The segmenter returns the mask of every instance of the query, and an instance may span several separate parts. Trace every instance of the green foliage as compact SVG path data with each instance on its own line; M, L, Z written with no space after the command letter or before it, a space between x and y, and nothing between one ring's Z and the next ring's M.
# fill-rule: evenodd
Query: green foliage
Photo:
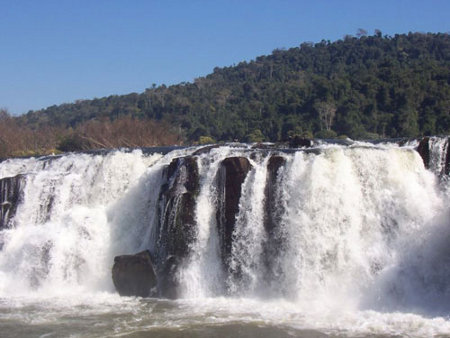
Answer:
M312 139L313 137L313 135L311 131L309 130L305 130L299 126L295 126L293 130L289 130L287 134L289 139L295 138L295 137L307 139Z
M124 116L161 120L182 131L186 141L195 142L206 134L219 141L248 140L280 141L296 135L307 133L317 135L324 131L356 138L413 136L450 133L450 36L445 33L432 34L412 33L384 37L378 30L374 36L368 36L362 29L356 37L349 36L335 42L303 43L298 47L285 50L274 50L271 55L261 56L249 62L242 62L235 66L214 69L212 74L197 79L192 83L147 88L143 93L108 97L49 107L40 111L30 112L21 118L22 122L30 126L61 126L74 128L83 122L94 118L115 120Z
M215 143L215 141L212 137L208 136L200 136L198 142L198 144L203 145L207 144L211 144Z
M331 130L325 130L327 129L323 130L322 130L314 134L315 138L326 139L332 139L337 138L337 134L335 131Z
M247 141L250 142L254 143L257 142L263 142L265 138L260 129L254 129L247 137Z
M63 137L60 141L57 146L57 150L61 151L62 152L69 152L80 151L88 149L88 145L87 143L80 135L76 134L70 134L70 135Z

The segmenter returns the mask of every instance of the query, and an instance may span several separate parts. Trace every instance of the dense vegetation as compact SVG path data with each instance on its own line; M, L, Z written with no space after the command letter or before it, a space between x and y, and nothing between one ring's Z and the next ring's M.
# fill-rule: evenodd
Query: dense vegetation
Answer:
M40 111L32 111L18 119L18 123L36 130L40 128L71 128L75 130L88 121L112 121L125 117L145 121L150 120L161 121L172 127L166 131L181 135L183 141L190 143L203 140L276 141L285 140L294 135L322 137L333 137L344 135L355 138L404 137L437 134L448 134L450 130L450 36L446 33L431 34L413 33L384 37L378 30L372 37L363 34L358 37L348 36L335 42L303 43L298 47L285 50L275 49L271 55L258 57L251 62L242 62L236 66L215 69L211 75L197 79L192 83L183 83L171 86L153 86L140 93L78 101L74 103L52 106Z

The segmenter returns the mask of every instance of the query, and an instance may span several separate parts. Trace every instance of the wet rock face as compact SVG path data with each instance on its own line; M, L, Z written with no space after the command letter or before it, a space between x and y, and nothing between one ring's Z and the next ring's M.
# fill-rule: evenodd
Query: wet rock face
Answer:
M420 155L421 156L424 163L425 168L427 169L429 168L430 160L430 150L429 146L430 138L428 137L424 137L419 143L418 147L416 149L417 151Z
M241 195L241 186L252 167L248 159L243 157L230 157L222 161L219 169L217 178L218 196L218 208L216 216L219 234L222 259L226 266L231 253L232 241L232 235L234 230L236 218L239 208L239 202Z
M157 280L150 255L150 254L147 250L133 255L128 255L116 256L114 259L114 263L112 271L112 278L116 289L121 296L131 296L148 297L154 295L155 291L154 291L157 284Z
M299 136L295 136L289 140L289 146L292 148L306 147L310 147L313 145L313 141L310 139L304 138Z
M0 179L0 229L9 227L11 219L13 218L16 212L18 204L22 198L22 189L24 184L25 176L21 175L16 175L18 176Z
M278 182L280 168L284 167L286 160L283 156L272 156L269 160L267 166L267 174L265 192L264 227L268 236L264 244L264 253L263 258L266 270L265 277L267 282L270 283L279 268L276 265L276 259L285 239L283 238L278 230L283 209L279 197L279 187Z
M195 218L195 201L199 191L199 177L197 161L196 157L188 156L174 159L167 168L165 174L166 178L166 182L161 190L159 200L159 225L157 249L158 255L158 263L159 289L163 297L176 298L178 285L177 284L176 275L180 265L189 253L189 248L193 241L196 233Z
M179 285L178 272L180 267L182 263L182 258L175 256L169 256L162 265L162 269L159 274L159 278L158 285L159 294L165 298L174 299L178 298L179 294Z
M160 195L160 204L161 208L160 213L161 226L160 246L166 257L171 255L183 257L188 253L188 246L192 242L195 229L195 217L194 213L195 205L195 199L198 194L199 184L199 178L197 162L195 157L185 157L174 159L167 169L167 182L163 188Z
M265 201L265 210L264 225L267 232L271 233L278 222L275 218L275 212L277 209L277 200L276 196L277 190L277 184L278 173L280 168L285 165L286 159L281 156L272 156L268 162L267 169L267 173L265 193L266 198Z

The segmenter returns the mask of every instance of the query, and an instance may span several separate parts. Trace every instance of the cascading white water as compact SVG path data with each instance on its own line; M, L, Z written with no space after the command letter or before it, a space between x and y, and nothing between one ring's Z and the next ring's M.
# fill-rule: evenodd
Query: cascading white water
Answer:
M359 142L349 146L324 144L306 151L255 150L243 145L223 146L196 155L199 174L199 191L195 201L195 238L178 272L180 295L187 303L211 305L209 297L216 297L218 306L248 313L257 299L269 304L277 299L276 308L301 322L304 313L325 313L347 311L371 316L374 322L385 312L417 313L427 316L448 316L450 312L450 234L449 181L444 171L448 139L435 138L430 144L430 170L425 169L422 159L410 144L404 147L393 144L373 145ZM26 178L21 201L9 227L0 231L0 299L38 294L44 297L59 295L67 297L89 293L114 292L111 280L111 268L114 256L149 249L154 255L157 248L158 204L164 169L174 158L191 155L196 149L174 150L166 155L119 151L102 154L74 154L44 159L18 159L0 162L0 178L24 174ZM216 214L218 205L217 174L222 161L230 156L247 158L252 166L243 183L228 265L223 265ZM273 155L281 156L285 161L278 170L272 198L277 210L267 210L268 162ZM275 320L279 314L258 303L265 315ZM273 216L271 233L265 228L269 212ZM442 319L442 327L450 333L450 322ZM276 243L267 259L267 249L271 242ZM325 328L324 319L314 319Z
M279 263L278 274L270 283L269 290L260 290L264 277L262 251L265 239L263 202L268 157L252 162L253 168L243 185L239 213L237 217L230 266L231 270L239 269L239 277L218 273L221 263L215 245L206 251L207 243L219 243L213 230L216 222L211 214L215 208L212 183L217 169L213 164L205 178L206 185L197 205L198 210L199 238L194 250L195 262L187 266L183 272L186 284L192 286L185 290L184 296L188 298L214 294L207 290L206 285L218 285L218 277L228 278L228 291L231 295L254 296L267 293L287 296L310 308L314 305L357 308L368 306L369 298L376 307L388 307L391 302L399 304L419 290L415 290L410 283L386 285L385 273L398 263L406 251L413 255L411 259L418 260L422 252L411 253L417 249L417 240L411 241L416 235L426 242L425 233L447 224L435 224L440 216L445 222L445 215L448 211L448 201L439 189L438 181L433 173L424 169L422 159L415 151L396 147L386 148L348 148L336 146L326 148L319 154L298 152L290 156L279 181L279 203L285 207L276 229L278 237L283 239L275 261ZM450 271L443 260L439 275L448 275ZM448 282L443 288L448 292L450 287ZM426 258L420 263L427 264Z
M219 150L214 149L208 154L201 155L197 162L199 166L200 182L200 192L197 198L196 208L195 212L197 225L197 236L196 240L192 246L192 253L188 260L186 268L181 271L182 295L186 297L205 297L218 295L222 294L223 290L221 286L221 281L224 277L220 261L220 252L215 212L217 207L217 188L215 184L216 175L221 161L231 154L231 148L225 147Z
M414 152L395 149L386 150L329 148L319 155L297 153L292 162L285 185L287 210L283 220L287 241L283 254L283 275L281 286L300 301L310 307L314 304L333 304L338 307L357 306L363 295L376 286L378 274L395 261L396 257L401 251L402 241L422 227L427 226L434 216L444 211L445 205L439 195L434 176L423 169L420 157Z
M146 207L151 196L150 192L153 187L148 186L152 179L152 171L147 168L160 159L161 155L144 156L139 150L131 153L113 152L107 155L71 155L48 160L15 160L12 167L21 169L13 174L26 173L26 183L23 193L23 201L18 207L13 223L13 227L2 231L3 248L0 254L0 295L23 294L37 292L41 294L89 292L100 290L111 290L110 271L111 261L114 255L135 250L141 246L148 228L148 220L150 216ZM2 163L3 170L7 172L10 163Z
M234 240L232 246L230 269L235 274L229 275L228 286L232 294L247 294L256 290L263 278L262 265L263 245L266 239L265 232L263 225L264 219L264 196L266 180L268 156L251 161L253 168L248 175L242 187L242 194L239 209L239 213L236 220L236 228L234 232ZM238 276L234 275L238 272Z
M439 175L445 175L445 167L446 155L448 151L449 143L449 138L431 137L429 142L430 154L430 167L431 171Z

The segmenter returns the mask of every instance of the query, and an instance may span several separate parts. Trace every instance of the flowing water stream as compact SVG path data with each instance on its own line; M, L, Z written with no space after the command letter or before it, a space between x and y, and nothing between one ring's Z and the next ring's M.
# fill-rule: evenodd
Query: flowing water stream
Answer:
M0 237L0 337L113 336L145 337L224 337L235 336L258 337L410 337L450 336L450 180L446 170L448 138L431 138L429 144L430 162L427 170L414 142L401 146L394 143L373 144L356 142L346 145L323 143L299 150L253 149L251 145L231 144L196 153L198 148L175 149L164 153L146 150L119 150L96 154L73 154L33 159L10 159L0 163L0 179L3 189ZM134 253L146 249L158 256L160 239L159 222L160 192L164 183L164 172L173 159L194 155L198 167L199 187L194 209L195 229L188 253L177 272L179 299L121 297L115 292L111 277L114 256ZM218 176L222 161L231 157L245 158L251 165L243 183L228 254L225 265L217 213L220 203ZM270 169L274 155L281 161L278 168ZM13 209L7 199L17 198Z

